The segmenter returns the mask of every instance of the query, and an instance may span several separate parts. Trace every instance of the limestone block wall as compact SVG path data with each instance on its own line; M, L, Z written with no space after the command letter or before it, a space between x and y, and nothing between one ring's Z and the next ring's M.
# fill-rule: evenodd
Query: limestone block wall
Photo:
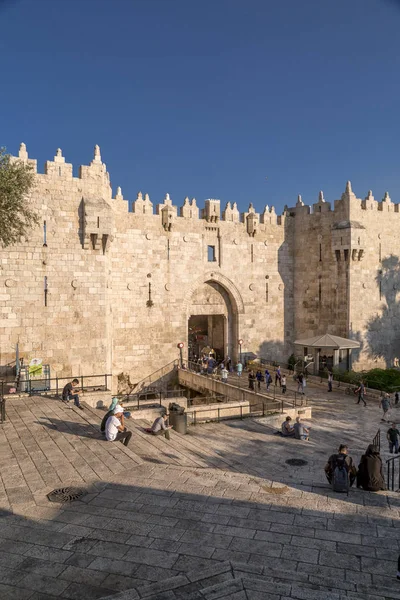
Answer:
M376 202L371 193L363 200L357 199L349 182L343 195L332 207L321 195L312 207L305 206L300 197L296 205L278 216L268 207L259 215L252 205L241 215L236 205L228 202L221 212L220 200L208 199L201 213L195 199L186 198L178 208L168 194L155 208L148 194L139 193L130 211L119 187L113 199L109 176L97 145L90 165L80 167L78 177L73 177L73 169L58 149L53 161L47 161L43 174L38 173L30 200L37 209L41 224L29 233L29 238L0 252L0 365L14 361L16 343L25 362L37 357L50 364L52 376L113 373L114 388L120 373L135 383L180 355L176 343L183 341L187 352L188 320L191 315L222 315L217 336L224 339L225 353L237 360L239 338L243 339L242 352L254 352L266 358L285 361L293 349L293 340L326 332L358 339L363 346L356 360L359 368L381 364L392 365L400 355L400 315L398 291L400 287L399 230L399 207L386 195L382 202ZM29 158L25 145L21 145L19 159L36 167L36 161Z
M29 239L9 248L0 251L0 363L5 364L15 360L15 345L19 342L20 354L27 363L36 356L51 365L51 375L74 375L99 372L103 373L110 369L109 349L112 345L107 326L108 287L109 273L107 267L107 259L102 250L83 250L83 228L82 199L111 198L111 193L108 176L99 156L76 178L72 176L72 165L66 164L59 149L54 161L46 163L44 174L37 174L35 186L30 200L35 206L40 219L40 225L29 233ZM20 160L29 161L26 149L22 144L20 155Z
M80 168L78 177L73 177L73 169L58 150L53 161L47 161L44 174L38 173L30 201L36 206L41 222L25 241L0 251L0 364L15 360L15 345L19 344L20 355L27 363L33 358L40 358L51 366L51 374L61 376L113 372L115 386L118 374L125 373L134 383L178 356L177 342L183 341L187 350L188 319L191 314L218 314L209 308L207 293L200 304L195 304L196 291L209 281L219 295L229 328L226 351L235 359L238 351L237 339L243 338L243 352L259 352L267 342L274 356L286 356L284 303L286 286L290 288L289 252L285 240L285 216L278 217L268 206L260 216L252 206L240 216L236 206L228 203L221 218L221 209L219 200L207 200L200 219L196 201L186 199L179 211L168 195L154 210L148 194L138 194L131 213L119 187L113 199L109 176L96 145L92 163ZM36 167L22 144L18 158ZM214 250L210 260L210 245Z
M356 257L351 260L350 293L350 328L353 336L361 342L361 351L358 358L358 368L385 367L397 366L400 358L400 220L399 205L392 202L388 194L378 203L370 192L364 200L354 197L350 207L351 220L361 224L364 229L353 232L353 247L363 251L360 260Z
M304 205L300 196L295 207L288 210L294 219L294 230L292 240L293 247L294 313L294 324L295 338L300 339L327 332L347 338L348 328L348 270L346 262L336 260L336 226L348 220L348 211L345 198L336 202L333 211L330 203L325 202L321 191L319 201L311 207ZM339 243L344 241L339 238Z
M282 352L284 333L284 286L278 267L278 251L284 240L284 228L276 219L274 223L260 223L253 236L249 236L244 223L219 221L219 202L213 201L211 220L204 219L176 217L176 212L167 222L160 219L163 209L159 207L158 214L128 213L126 204L114 203L115 237L110 249L110 262L113 279L112 319L113 323L113 372L126 371L134 380L148 375L142 369L150 371L178 357L177 342L184 341L186 354L188 320L191 314L222 314L236 322L232 326L227 352L236 358L238 349L237 338L243 338L243 351L258 352L264 340L280 340L279 351ZM212 289L206 294L205 282L210 282L218 288L218 292ZM214 246L215 260L209 260L208 246ZM266 282L270 288L266 294Z

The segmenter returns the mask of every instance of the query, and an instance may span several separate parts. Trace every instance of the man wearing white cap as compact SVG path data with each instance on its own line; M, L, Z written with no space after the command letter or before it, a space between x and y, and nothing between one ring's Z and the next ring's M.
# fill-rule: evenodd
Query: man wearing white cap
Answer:
M132 436L132 432L126 430L126 428L122 425L123 415L123 408L118 404L114 409L113 413L107 420L105 430L106 437L107 441L121 441L127 447Z

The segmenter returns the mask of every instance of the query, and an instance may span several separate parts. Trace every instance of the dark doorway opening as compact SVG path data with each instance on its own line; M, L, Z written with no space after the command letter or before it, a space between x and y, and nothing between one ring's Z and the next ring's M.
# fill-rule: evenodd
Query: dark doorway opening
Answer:
M218 362L225 358L224 346L225 348L225 319L223 315L191 315L188 322L188 337L189 361L197 360L203 354L208 354L212 353L214 357Z

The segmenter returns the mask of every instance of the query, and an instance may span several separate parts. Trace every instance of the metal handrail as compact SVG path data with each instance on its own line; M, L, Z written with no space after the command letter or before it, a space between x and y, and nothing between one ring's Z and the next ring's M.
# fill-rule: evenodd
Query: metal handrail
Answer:
M170 372L179 365L179 359L174 359L174 360L161 367L138 382L133 385L131 391L132 393L136 389L141 385L141 389L146 386L143 384L147 381L149 382L149 386L153 381L155 376L161 372L162 374L155 378L157 379L165 375ZM138 393L139 389L134 393ZM167 370L164 372L165 368Z
M124 403L124 408L138 410L141 408L141 404L154 405L156 404L161 407L163 399L182 397L186 394L185 390L182 389L178 390L173 390L157 391L157 390L145 392L139 392L135 394L119 394L114 397L120 398ZM136 406L130 406L131 402L136 404Z
M259 390L257 390L257 382L254 380L254 390L247 389L242 386L236 384L234 380L230 379L228 382L221 381L221 383L225 383L247 392L252 392L256 395L267 396L273 396L274 401L280 402L283 406L284 403L290 404L290 401L285 401L291 394L293 397L292 405L294 409L298 406L308 406L308 399L306 395L300 393L290 389L287 386L286 394L282 394L278 399L276 392L278 386L275 384L271 384L271 391L270 393ZM219 377L218 371L217 373L215 368L212 373L205 373L201 363L196 363L189 361L184 369L206 378L214 378ZM298 404L298 398L300 398L300 402Z
M381 436L381 432L379 428L376 434L373 439L372 444L373 445L378 447L380 451Z
M4 397L4 381L1 381L0 405L0 423L4 423L6 419L6 415L5 408L6 400Z
M84 375L63 377L45 378L25 379L19 381L19 385L28 384L28 395L39 394L41 392L32 388L32 384L41 383L39 382L49 383L49 387L43 391L54 391L57 398L61 387L60 382L67 381L72 381L74 378L80 381L80 389L83 393L101 387L106 391L108 390L108 378L113 376L110 374L101 374L99 375ZM104 378L104 383L93 385L85 385L85 380L90 379L95 379ZM51 382L55 382L55 387L52 387Z
M400 454L390 458L386 461L387 469L387 487L389 491L395 491L395 461L399 461L400 457ZM397 470L398 472L398 491L400 488L400 470L399 466Z

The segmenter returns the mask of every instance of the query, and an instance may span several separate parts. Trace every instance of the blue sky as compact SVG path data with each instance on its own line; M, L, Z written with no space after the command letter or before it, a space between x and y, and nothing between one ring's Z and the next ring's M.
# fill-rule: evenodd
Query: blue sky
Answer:
M46 159L52 159L58 146L74 167L91 162L94 144L99 143L115 189L120 184L125 197L134 200L137 191L148 192L155 205L169 192L175 205L181 205L185 196L196 197L200 205L208 197L237 202L241 211L251 202L261 211L266 203L281 211L284 204L293 205L299 192L307 203L316 202L320 188L329 202L339 197L349 178L358 197L364 197L370 187L379 200L388 189L393 201L400 202L400 0L101 0L0 0L0 50L2 58L1 80L0 141L14 155L23 140L31 156L38 159L41 172Z

